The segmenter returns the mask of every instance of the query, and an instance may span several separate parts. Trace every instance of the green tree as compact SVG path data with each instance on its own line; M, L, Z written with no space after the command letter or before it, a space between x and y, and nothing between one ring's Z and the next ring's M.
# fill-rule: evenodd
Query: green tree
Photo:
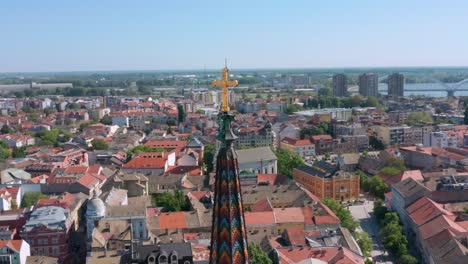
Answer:
M27 147L25 146L24 146L17 148L18 147L13 148L12 155L13 158L24 158L26 155L25 151L26 153Z
M407 125L414 125L420 123L433 123L433 119L431 115L429 113L425 112L413 112L408 115L406 122Z
M366 103L368 107L373 107L380 108L381 106L378 100L379 99L373 96L368 96L367 99Z
M175 126L177 125L177 121L175 119L171 118L172 119L168 119L166 122L167 125L170 126Z
M278 170L279 173L287 176L291 178L292 178L293 174L293 169L300 166L305 164L302 158L296 154L288 150L284 149L280 149L276 151Z
M255 264L271 264L273 263L271 259L268 256L261 248L258 244L253 243L249 245L249 252L250 262L248 263Z
M190 208L189 203L188 203L184 194L181 190L175 190L174 193L168 192L164 192L164 193L153 196L153 201L155 204L155 206L162 207L166 210L171 212L188 211Z
M1 133L4 134L10 134L14 132L13 129L12 129L6 124L4 124L0 130Z
M21 110L25 113L34 113L34 109L29 106L23 106Z
M362 231L360 232L355 232L355 238L365 257L369 257L371 256L372 248L372 241L367 232Z
M208 144L204 146L204 151L203 155L204 163L206 170L208 173L212 172L212 171L214 167L214 156L216 152L216 148L215 144Z
M105 125L112 125L112 120L110 116L106 115L100 120L100 124L101 123Z
M102 139L96 138L91 141L92 147L93 149L98 150L107 150L109 148L109 144L104 140Z
M384 197L385 193L389 191L389 186L378 176L373 176L368 180L369 188L369 193L374 196L379 198L384 199Z
M81 105L77 103L74 102L68 105L69 110L70 109L72 109L76 110L81 109Z
M289 115L294 114L292 113L300 111L302 110L300 106L296 104L290 104L290 106L289 104L285 110L285 113Z
M340 220L341 221L341 225L346 228L354 235L356 230L359 225L359 223L355 220L354 219L349 211L345 209L341 203L333 199L322 199L323 203L332 210L335 214Z
M11 157L11 151L7 148L2 148L4 147L0 148L0 162L2 162L7 159Z
M319 96L328 97L332 96L332 90L329 88L321 88L318 90L318 94Z
M375 203L374 204L374 213L376 217L379 221L384 219L385 216L387 212L387 209L382 200L383 199L377 199Z
M403 264L417 264L418 262L418 260L414 257L412 255L406 254L404 254L400 256L399 261L398 263Z
M163 148L157 147L153 148L149 146L144 145L140 145L138 146L137 146L131 150L130 149L127 153L127 156L130 157L134 154L138 154L142 152L167 152L167 150Z
M384 144L381 140L374 136L370 136L369 139L369 144L373 149L378 150L383 150L385 149L385 145Z
M58 111L54 108L48 108L44 109L44 112L47 116L53 114L57 112Z
M184 108L182 104L177 104L178 116L178 122L180 123L184 122L184 118L185 120L186 114Z
M21 203L21 207L23 208L27 208L33 205L35 205L38 200L45 198L49 197L48 196L42 193L38 192L25 192L22 199Z
M35 134L35 137L39 139L40 143L40 145L45 145L56 146L61 142L66 142L70 139L72 135L70 133L63 131L59 129L52 129L50 130L40 131Z

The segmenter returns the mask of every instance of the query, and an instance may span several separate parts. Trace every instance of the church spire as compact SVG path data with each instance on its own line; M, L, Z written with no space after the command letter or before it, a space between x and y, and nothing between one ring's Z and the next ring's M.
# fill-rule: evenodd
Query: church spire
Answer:
M237 86L237 80L228 80L228 74L229 70L226 66L222 71L222 79L213 81L213 85L222 88L223 93L221 110L218 116L219 128L217 139L221 142L216 158L216 171L214 191L214 203L212 223L212 233L210 253L210 264L242 264L249 263L247 242L239 175L238 163L236 155L232 145L237 136L233 133L231 125L234 117L229 111L228 98L228 86Z

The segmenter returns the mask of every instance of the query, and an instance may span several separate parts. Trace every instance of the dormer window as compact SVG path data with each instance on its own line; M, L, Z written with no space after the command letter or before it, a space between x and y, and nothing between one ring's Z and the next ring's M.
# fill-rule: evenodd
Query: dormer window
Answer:
M166 264L168 263L168 259L166 255L160 255L159 258L159 264Z
M178 262L178 258L176 254L174 253L172 253L171 258L171 264L177 264Z

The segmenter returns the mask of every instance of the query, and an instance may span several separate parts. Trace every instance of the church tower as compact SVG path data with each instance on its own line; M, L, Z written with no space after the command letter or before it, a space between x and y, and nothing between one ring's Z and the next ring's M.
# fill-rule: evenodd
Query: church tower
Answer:
M229 102L228 87L237 86L237 80L228 80L230 70L226 67L222 69L222 79L213 81L213 85L222 88L221 108L218 116L219 128L217 138L220 142L219 148L216 158L216 174L214 194L214 201L210 255L210 264L242 264L249 263L248 249L241 191L237 157L233 147L233 142L237 137L232 130L231 124L234 117L229 111Z

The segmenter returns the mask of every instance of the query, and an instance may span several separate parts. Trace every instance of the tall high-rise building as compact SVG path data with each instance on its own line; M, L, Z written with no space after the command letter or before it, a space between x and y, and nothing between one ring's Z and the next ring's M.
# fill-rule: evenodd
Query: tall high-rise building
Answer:
M333 95L337 97L341 97L346 96L347 92L347 78L345 74L336 74L334 75L333 76Z
M404 75L399 73L394 73L388 76L388 95L397 97L400 96L404 96Z
M374 73L364 73L359 76L359 94L366 97L369 96L378 96L378 74Z
M229 98L227 86L235 86L239 83L234 80L228 80L228 70L226 66L222 71L222 79L213 81L214 86L222 87L221 109L218 116L219 126L219 130L217 138L220 143L218 152L216 158L216 168L214 192L214 201L212 223L211 245L210 250L210 264L240 264L249 263L247 237L243 207L237 156L234 150L233 143L237 138L232 129L231 125L234 117L229 111Z

